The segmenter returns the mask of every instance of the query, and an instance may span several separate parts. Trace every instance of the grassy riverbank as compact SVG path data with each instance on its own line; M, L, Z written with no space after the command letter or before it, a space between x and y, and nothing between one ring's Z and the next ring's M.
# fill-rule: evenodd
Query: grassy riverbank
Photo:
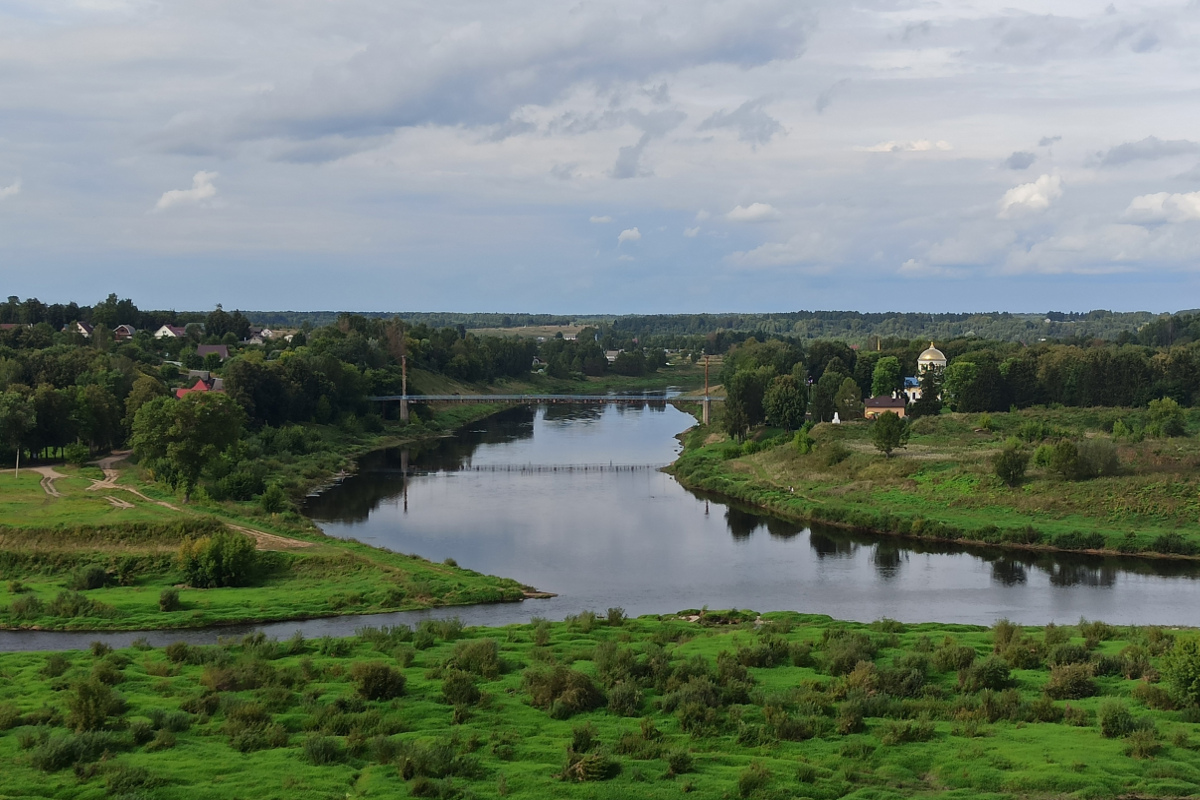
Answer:
M1113 441L1111 431L1118 420L1134 430L1146 412L1126 409L1034 409L985 415L946 414L914 420L909 445L886 459L871 443L869 423L861 421L837 426L822 424L813 429L814 449L802 454L790 438L763 433L764 440L739 447L713 428L695 427L684 436L686 449L672 469L683 485L729 497L796 519L823 522L883 533L993 545L1099 551L1178 557L1200 554L1200 438L1193 436L1135 441L1131 438L1114 440L1122 468L1117 475L1081 481L1064 480L1033 463L1021 484L1012 489L993 474L992 460L1011 437L1023 437L1028 451L1062 436Z
M108 481L98 467L53 466L54 479L30 469L0 473L0 574L7 591L0 595L0 627L72 630L122 630L193 627L411 609L431 606L521 600L523 588L514 581L325 536L316 526L289 506L271 514L254 502L214 501L201 492L190 503L164 485L147 480L135 463L116 461ZM278 483L296 497L352 465L353 457L379 447L427 441L503 407L474 405L444 408L406 427L390 424L370 434L357 427L311 426L305 429L304 447L257 455L257 462L269 482ZM251 574L240 585L198 589L188 586L178 556L182 542L230 529L255 539L258 554ZM178 603L159 607L163 590L178 589Z
M624 620L616 609L608 617L583 614L569 621L462 631L454 622L426 623L419 629L364 630L354 639L272 642L256 638L223 645L0 655L0 757L6 765L0 796L184 798L203 785L205 797L575 797L828 798L971 797L1171 797L1192 795L1200 779L1196 698L1176 694L1173 667L1195 665L1194 633L1088 624L1025 629L1003 622L991 628L884 621L865 625L791 613L770 614L756 627L752 613Z

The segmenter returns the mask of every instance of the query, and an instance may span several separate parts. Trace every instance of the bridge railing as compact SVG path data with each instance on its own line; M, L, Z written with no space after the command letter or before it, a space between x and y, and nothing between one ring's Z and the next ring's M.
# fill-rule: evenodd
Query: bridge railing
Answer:
M392 395L367 397L369 401L384 402L407 401L411 403L430 402L486 402L530 404L574 402L587 403L649 403L723 401L724 397L704 396L608 395L565 395L499 394L487 395L437 394L411 395Z

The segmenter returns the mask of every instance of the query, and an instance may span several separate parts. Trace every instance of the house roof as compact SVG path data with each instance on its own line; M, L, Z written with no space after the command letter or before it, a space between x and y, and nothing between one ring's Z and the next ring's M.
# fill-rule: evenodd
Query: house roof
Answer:
M228 347L225 345L199 345L196 351L198 356L202 357L213 352L217 354L223 359L229 358Z
M197 383L190 388L182 388L176 389L175 394L176 398L181 398L192 392L207 392L210 390L208 384L202 379L197 379Z
M903 398L899 398L888 396L882 396L869 398L864 401L864 406L870 408L902 408L906 406L906 400Z

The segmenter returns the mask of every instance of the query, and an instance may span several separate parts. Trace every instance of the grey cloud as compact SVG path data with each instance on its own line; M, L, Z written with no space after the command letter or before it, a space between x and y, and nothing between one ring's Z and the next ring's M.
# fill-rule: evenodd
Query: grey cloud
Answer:
M645 133L635 145L620 147L618 155L611 174L614 179L627 179L637 177L651 176L652 172L641 170L640 161L643 152L652 137L649 133Z
M655 104L664 105L670 102L670 96L668 84L664 82L656 86L643 90L643 93L651 99Z
M842 88L850 83L850 79L843 79L836 82L821 92L818 96L815 102L815 110L820 115L831 103L835 94Z
M1111 148L1106 152L1097 154L1099 165L1103 167L1121 166L1138 160L1154 160L1188 154L1200 151L1200 143L1188 140L1161 140L1154 136L1150 136L1140 141L1124 143Z
M502 141L513 136L531 132L536 130L537 126L530 122L522 120L518 120L510 119L496 126L488 137L488 141Z
M697 130L707 130L725 128L731 128L737 130L739 139L757 145L768 143L775 134L785 132L782 124L767 114L762 108L766 101L764 98L745 102L732 112L718 111L701 123Z
M1007 169L1014 170L1024 170L1031 166L1036 160L1036 155L1030 152L1018 151L1013 153L1004 161L1004 165Z
M578 176L577 172L578 162L554 164L550 171L551 175L560 180L566 181L574 179Z
M320 67L308 78L279 84L218 125L204 124L193 138L185 134L190 125L177 125L172 137L180 148L184 138L210 142L213 132L244 140L278 137L313 139L336 135L348 137L376 135L400 127L428 124L477 126L504 124L520 106L553 102L574 86L648 80L659 75L699 65L722 64L751 67L802 54L812 22L785 0L757 0L746 6L734 7L715 2L688 6L686 14L669 6L656 12L627 17L605 8L582 6L567 15L530 24L527 17L499 14L481 24L475 37L428 36L438 44L437 48L400 39L403 34L383 30L344 63Z
M269 156L271 160L290 163L324 163L337 160L357 153L372 149L383 144L386 140L380 136L369 137L349 138L338 136L332 136L309 141L297 142L290 141L277 144Z
M1054 136L1046 136L1041 138L1037 144L1041 147L1047 147L1052 145L1057 142L1062 140L1062 135L1056 135Z
M919 22L911 23L906 25L901 37L902 41L910 41L919 37L924 37L929 35L933 28L932 23L927 20Z

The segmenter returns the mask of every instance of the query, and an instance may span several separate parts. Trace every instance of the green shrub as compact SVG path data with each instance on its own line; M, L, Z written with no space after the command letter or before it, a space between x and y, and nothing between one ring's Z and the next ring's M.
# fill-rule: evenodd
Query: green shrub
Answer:
M499 656L499 648L496 640L489 638L481 638L459 642L456 646L454 652L445 664L449 667L472 673L481 677L492 679L498 676L503 670L504 665Z
M738 795L742 798L750 798L766 788L771 780L771 775L765 766L760 762L754 762L739 774L738 783Z
M109 580L108 574L103 567L92 565L72 575L67 587L74 590L92 590L102 588Z
M357 662L351 667L350 676L358 694L365 699L375 701L391 699L400 696L404 693L406 680L403 674L382 662Z
M692 771L694 764L692 756L685 750L674 749L666 751L663 757L668 766L668 775L673 776L685 774Z
M632 681L619 681L611 687L608 693L608 712L617 716L631 717L639 714L643 697L641 689Z
M470 673L459 670L450 670L443 680L442 691L443 697L447 703L456 706L472 706L479 702L482 695L475 683L475 678Z
M302 758L310 764L320 766L340 763L346 759L346 751L335 738L318 734L309 734L302 743Z
M1102 701L1097 712L1097 719L1102 735L1107 738L1116 738L1123 737L1135 730L1135 722L1133 716L1122 701L1111 699Z
M1049 680L1043 689L1049 697L1056 699L1079 699L1094 696L1097 692L1097 687L1093 678L1093 667L1089 664L1076 663L1052 667Z
M1190 637L1176 642L1174 647L1165 654L1162 663L1162 671L1177 696L1187 706L1200 706L1200 638Z
M45 613L45 604L36 595L27 595L18 598L12 602L8 610L11 617L18 620L30 620L35 619L41 616Z
M1029 453L1024 450L1014 438L993 458L992 463L994 473L1009 486L1014 487L1020 484L1025 476L1030 459Z
M1138 759L1148 759L1156 755L1161 748L1157 732L1152 728L1147 727L1133 731L1127 736L1125 753L1131 757Z
M972 647L951 645L942 647L935 651L932 662L935 670L939 672L958 671L967 669L974 663L977 653Z
M108 794L115 797L142 796L143 790L152 789L161 785L162 781L145 768L123 764L110 765L106 770L105 787Z
M984 660L973 665L964 671L960 677L960 683L965 690L972 692L980 691L985 689L997 691L1007 688L1011 684L1009 664L1002 658L997 656L990 656Z
M576 713L594 710L605 704L605 697L588 676L581 672L560 665L552 668L528 668L523 673L522 686L534 706L548 711L553 718L564 719Z
M222 530L208 536L187 539L181 544L178 555L179 566L184 573L188 584L197 588L246 585L253 577L258 563L258 556L253 538L237 532Z
M263 492L259 500L260 506L264 512L271 514L281 513L288 507L288 499L286 494L282 487L277 484L273 483Z
M921 742L928 741L934 738L936 732L933 723L928 720L886 720L881 728L880 739L884 745L891 746L912 742Z
M160 612L169 612L179 610L181 606L178 589L171 588L161 590L158 603Z
M1051 650L1047 658L1047 662L1051 667L1069 664L1087 663L1090 657L1086 648L1081 645L1069 643L1064 643L1056 646Z

